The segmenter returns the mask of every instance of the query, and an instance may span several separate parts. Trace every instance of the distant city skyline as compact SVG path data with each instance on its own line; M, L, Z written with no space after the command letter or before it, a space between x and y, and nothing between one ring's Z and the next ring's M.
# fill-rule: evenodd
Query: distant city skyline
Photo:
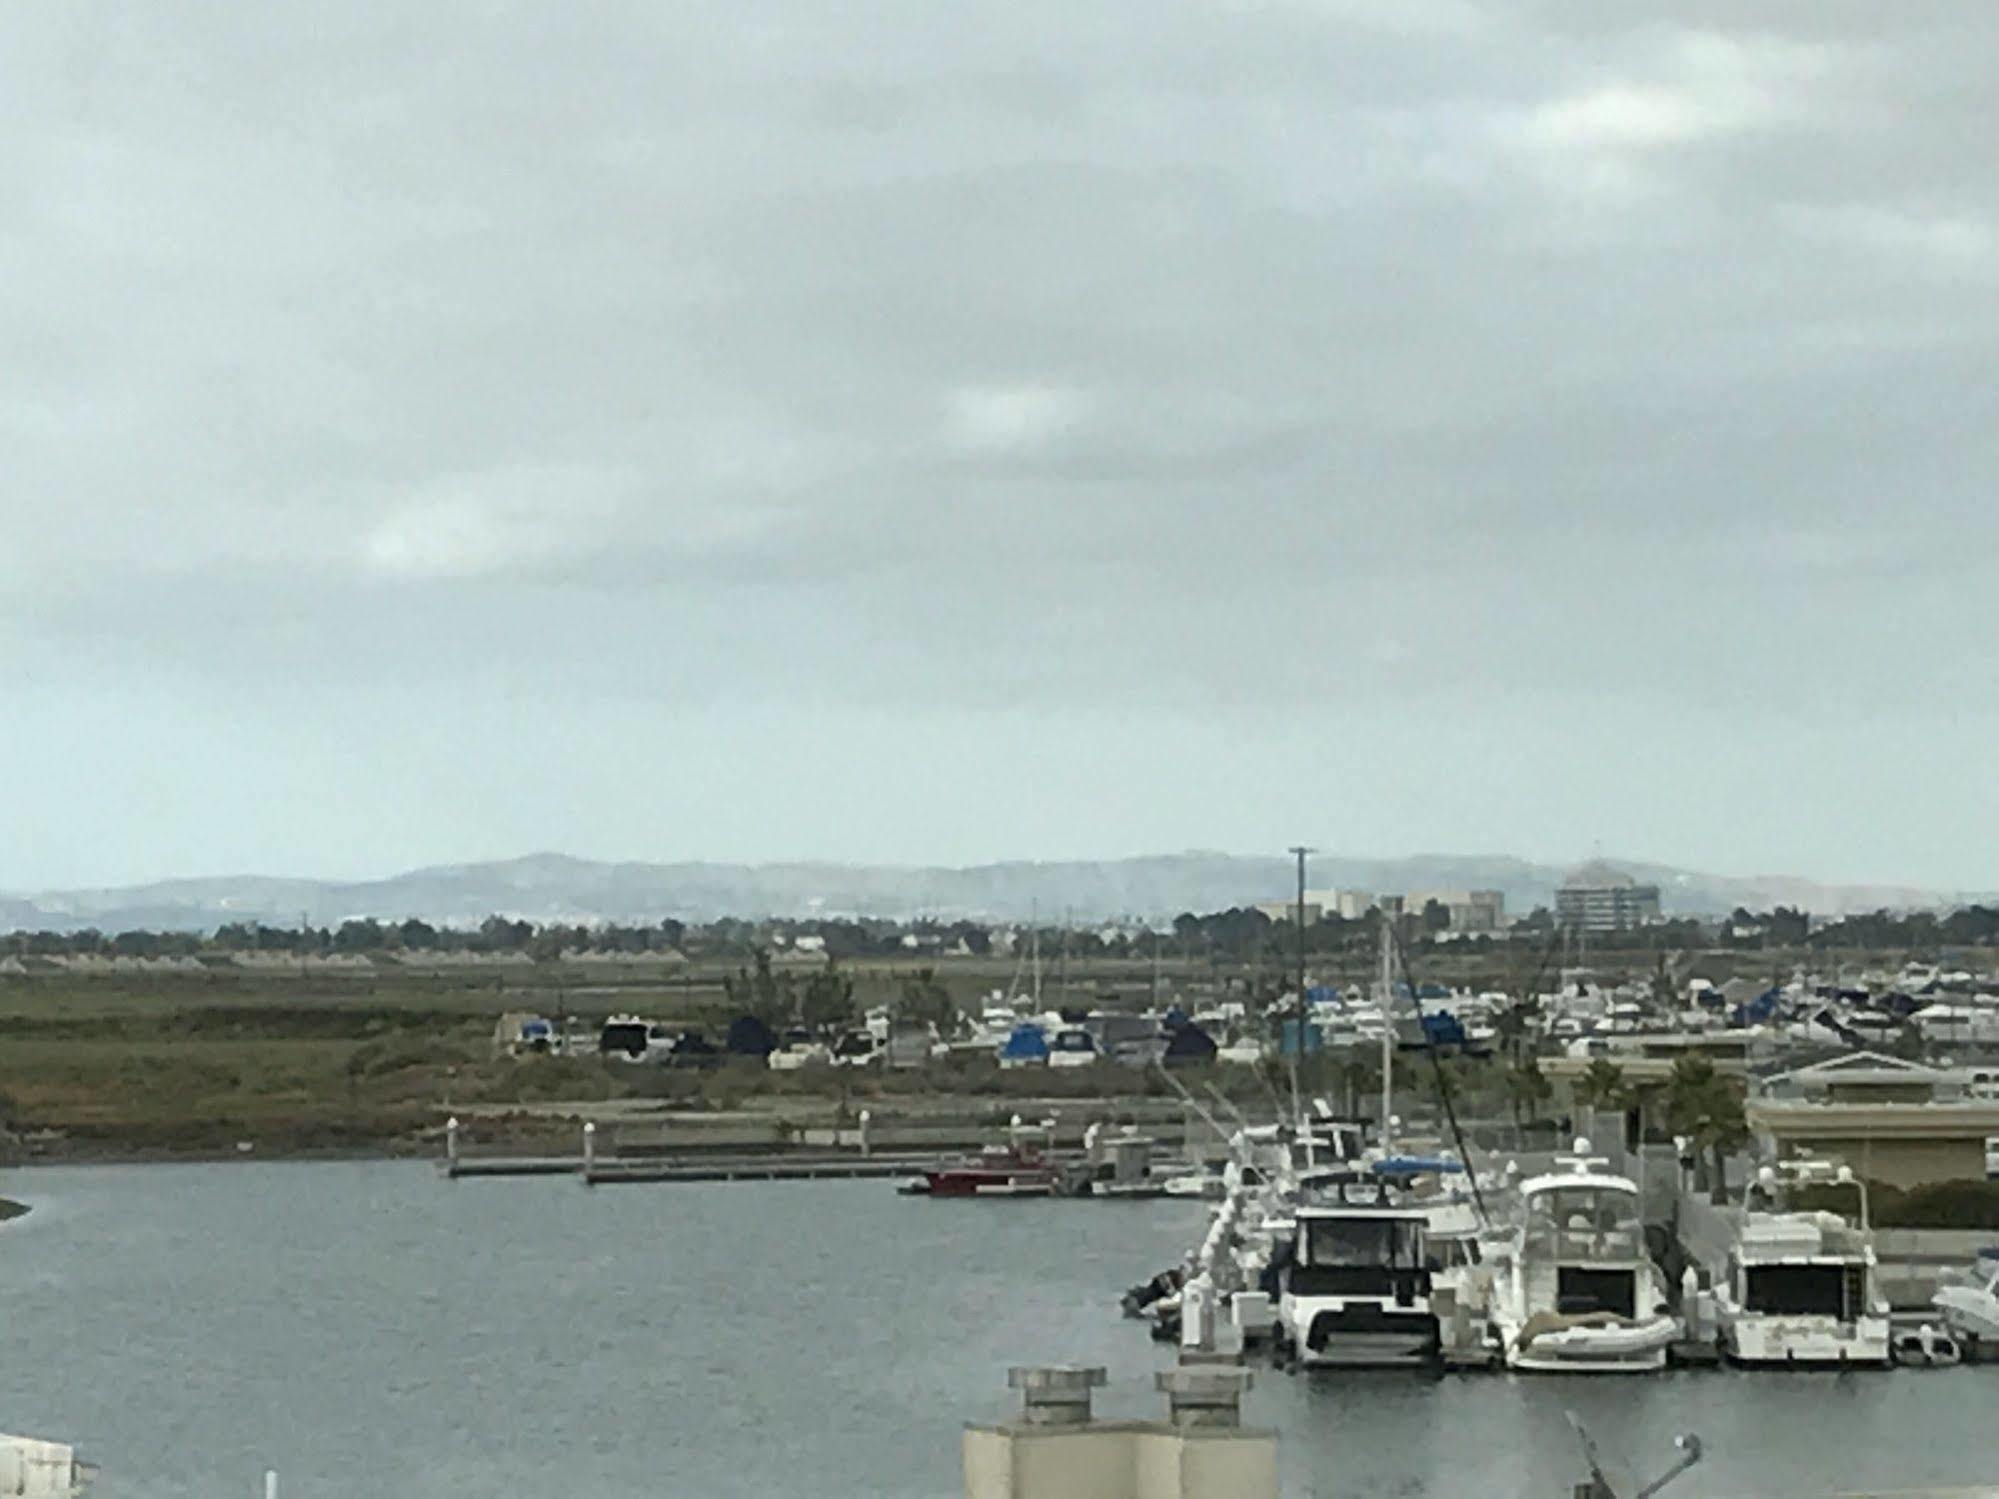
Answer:
M421 919L464 927L496 914L536 921L649 923L661 919L960 916L1069 924L1135 918L1153 921L1253 906L1287 922L1295 908L1295 866L1289 858L1188 851L1120 860L1014 863L960 867L833 864L603 863L550 854L478 864L439 866L355 882L257 877L195 879L136 886L0 895L0 930L204 930L242 921L289 929L306 920L334 926L350 918ZM1432 854L1401 860L1326 859L1315 869L1325 883L1307 892L1307 905L1358 918L1380 899L1411 911L1436 897L1457 932L1491 931L1538 909L1558 911L1577 894L1577 870L1503 857ZM1623 885L1609 905L1569 913L1581 924L1614 926L1678 916L1717 917L1740 908L1761 912L1787 906L1822 916L1960 905L1966 895L1990 906L1995 895L1896 886L1831 884L1783 875L1745 878L1635 863L1645 883L1591 866L1581 888Z
M539 13L357 0L322 13L237 5L192 16L119 0L10 16L0 202L0 527L0 891L248 873L349 880L549 848L606 859L952 864L1159 851L1496 849L1563 866L1601 849L1686 868L1971 891L1999 886L1999 700L1984 589L1998 542L1999 187L1971 142L1999 137L1999 8L1737 2L1643 13L1576 0L1302 0L679 8L622 1Z

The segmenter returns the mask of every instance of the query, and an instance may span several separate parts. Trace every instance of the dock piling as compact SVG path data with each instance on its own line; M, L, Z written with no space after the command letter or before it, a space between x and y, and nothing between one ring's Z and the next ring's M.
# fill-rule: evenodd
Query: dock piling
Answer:
M1160 1371L1155 1375L1155 1388L1167 1396L1169 1424L1177 1428L1235 1428L1241 1426L1241 1405L1244 1392L1252 1385L1253 1377L1248 1369L1211 1365L1196 1365Z
M1022 1419L1024 1424L1039 1426L1087 1425L1092 1415L1092 1390L1106 1384L1107 1370L1101 1366L1015 1366L1008 1370L1008 1386L1021 1392L1023 1404Z

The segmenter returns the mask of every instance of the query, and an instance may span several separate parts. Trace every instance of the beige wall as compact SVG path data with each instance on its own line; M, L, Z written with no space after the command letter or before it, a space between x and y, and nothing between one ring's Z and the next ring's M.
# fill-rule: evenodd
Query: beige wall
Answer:
M1101 1422L1076 1427L967 1427L963 1450L966 1499L1277 1499L1276 1438L1272 1433L1239 1429L1180 1429L1159 1423Z
M1811 1153L1845 1161L1863 1178L1879 1181L1904 1189L1934 1182L1965 1179L1984 1180L1985 1172L1983 1139L1886 1138L1861 1136L1845 1138L1814 1138L1804 1143Z
M1865 1104L1898 1103L1924 1104L1932 1100L1934 1089L1927 1081L1903 1085L1868 1083L1845 1084L1833 1082L1827 1085L1826 1096L1833 1101Z

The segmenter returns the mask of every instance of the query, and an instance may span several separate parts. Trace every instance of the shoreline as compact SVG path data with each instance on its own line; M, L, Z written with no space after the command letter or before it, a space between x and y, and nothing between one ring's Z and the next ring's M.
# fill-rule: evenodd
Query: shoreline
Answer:
M169 1148L39 1154L7 1161L0 1169L16 1172L50 1169L108 1166L177 1165L272 1162L374 1162L443 1160L441 1155L356 1146L319 1149L282 1149L243 1151L215 1149L174 1150ZM8 1216L5 1198L0 1198L0 1222Z

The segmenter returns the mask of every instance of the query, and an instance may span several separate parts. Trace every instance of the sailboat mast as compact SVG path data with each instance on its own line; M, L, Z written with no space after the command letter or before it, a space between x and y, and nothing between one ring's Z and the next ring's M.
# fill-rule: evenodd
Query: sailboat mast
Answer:
M1385 1155L1392 1150L1391 1128L1392 1080L1394 1045L1392 958L1393 952L1389 911L1385 903L1380 908L1380 943L1381 949L1380 1006L1382 1025L1381 1058L1381 1085L1379 1131L1381 1147Z
M1039 1015L1041 1008L1041 976L1039 938L1038 903L1031 907L1030 957L1031 989L1035 1012Z
M1071 910L1065 907L1060 943L1059 997L1058 1006L1068 1006L1070 993L1069 954Z

